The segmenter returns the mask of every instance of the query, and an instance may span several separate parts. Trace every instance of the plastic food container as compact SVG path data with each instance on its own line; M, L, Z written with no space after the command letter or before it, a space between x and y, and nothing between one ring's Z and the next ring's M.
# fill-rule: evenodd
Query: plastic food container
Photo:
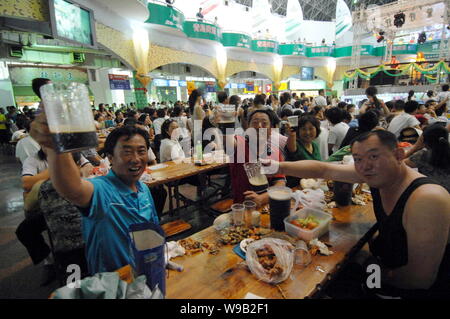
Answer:
M293 215L289 216L284 219L285 229L288 234L292 236L297 237L306 241L309 241L315 238L318 238L325 234L329 231L329 226L332 216L329 214L322 211L310 208L305 208L300 210ZM319 220L319 225L315 228L311 230L301 228L297 226L290 223L290 221L300 218L305 218L311 215L315 216Z

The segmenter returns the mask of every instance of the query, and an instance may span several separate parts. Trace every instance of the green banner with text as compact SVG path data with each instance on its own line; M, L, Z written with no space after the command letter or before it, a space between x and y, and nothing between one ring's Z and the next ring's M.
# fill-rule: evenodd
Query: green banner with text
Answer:
M278 42L271 40L252 40L252 50L256 52L261 52L278 53Z
M194 38L211 40L220 42L222 37L221 30L217 25L211 24L203 22L193 21L185 21L183 29L185 34L189 37Z
M245 34L233 33L223 33L222 36L222 44L226 47L232 47L245 48L250 50L252 41L251 37Z
M306 46L302 44L281 44L279 47L279 54L282 55L287 55L302 56L306 56Z
M182 12L172 7L169 7L154 3L148 3L149 18L144 22L149 23L156 24L173 28L183 31L183 26L185 18Z

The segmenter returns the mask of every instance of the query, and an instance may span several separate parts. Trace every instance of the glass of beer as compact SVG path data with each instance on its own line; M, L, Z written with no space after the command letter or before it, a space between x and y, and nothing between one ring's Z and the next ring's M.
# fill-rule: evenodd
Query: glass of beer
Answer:
M268 181L266 175L262 174L261 171L261 164L262 163L259 162L255 163L244 163L244 168L253 191L258 194L260 194L266 191L268 187Z
M84 84L72 82L68 84L51 83L42 86L40 90L43 103L45 110L50 132L52 134L55 150L59 153L69 152L93 148L97 146L98 142L94 120L89 100L88 90Z
M268 192L269 196L269 200L270 218L271 228L277 231L285 231L284 223L284 219L290 215L291 205L291 200L293 193L291 189L287 187L275 186L273 187L269 187Z
M224 136L227 132L227 129L234 129L235 125L236 110L234 105L222 105L217 107L216 112L217 122L218 126Z

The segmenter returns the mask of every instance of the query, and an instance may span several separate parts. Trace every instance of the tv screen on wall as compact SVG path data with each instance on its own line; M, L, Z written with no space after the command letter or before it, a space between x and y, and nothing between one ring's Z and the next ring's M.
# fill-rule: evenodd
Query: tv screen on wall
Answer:
M301 72L301 80L305 81L314 80L314 68L312 67L302 67Z
M72 1L60 0L50 0L49 4L53 37L90 47L95 47L96 43L94 19L93 11Z

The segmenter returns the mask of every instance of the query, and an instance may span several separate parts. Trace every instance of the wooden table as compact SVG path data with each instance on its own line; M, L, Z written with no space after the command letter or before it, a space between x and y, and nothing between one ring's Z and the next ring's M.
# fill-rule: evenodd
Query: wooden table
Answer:
M190 256L182 256L171 260L184 266L184 272L169 271L169 276L166 283L167 298L172 299L242 299L249 292L265 298L276 299L283 297L278 287L257 280L255 276L248 270L244 261L232 251L233 245L222 246L218 255L211 255L206 251ZM371 203L365 206L350 206L346 208L333 209L334 218L330 226L330 232L319 239L330 244L334 254L330 256L314 256L311 263L307 266L294 265L293 269L288 279L278 285L288 299L294 299L311 297L333 278L336 273L350 256L362 247L369 237L373 236L375 221L372 205ZM193 239L203 242L214 243L219 236L212 226L191 236ZM264 224L268 222L269 215L262 215ZM324 272L317 270L318 265Z
M175 195L177 209L180 207L179 198L178 182L182 179L187 177L205 173L215 169L225 167L228 165L225 159L221 162L212 162L206 165L195 165L192 158L188 158L183 162L177 162L171 161L158 164L159 165L163 164L168 166L154 170L150 168L157 166L155 165L147 167L147 172L152 175L152 180L146 183L150 187L164 184L168 187L169 205L169 214L174 214L173 201L173 195ZM184 221L180 220L176 220L165 224L164 223L163 227L167 235L171 236L191 228L192 226ZM202 197L201 202L207 202Z
M199 166L194 164L192 158L188 158L183 162L177 162L171 161L162 163L147 167L147 173L151 174L152 178L152 181L145 183L149 186L156 186L161 184L165 184L179 180L191 176L196 175L220 168L225 167L228 165L226 161L222 162L214 162L210 164ZM151 168L162 164L168 165L166 167L155 170Z

